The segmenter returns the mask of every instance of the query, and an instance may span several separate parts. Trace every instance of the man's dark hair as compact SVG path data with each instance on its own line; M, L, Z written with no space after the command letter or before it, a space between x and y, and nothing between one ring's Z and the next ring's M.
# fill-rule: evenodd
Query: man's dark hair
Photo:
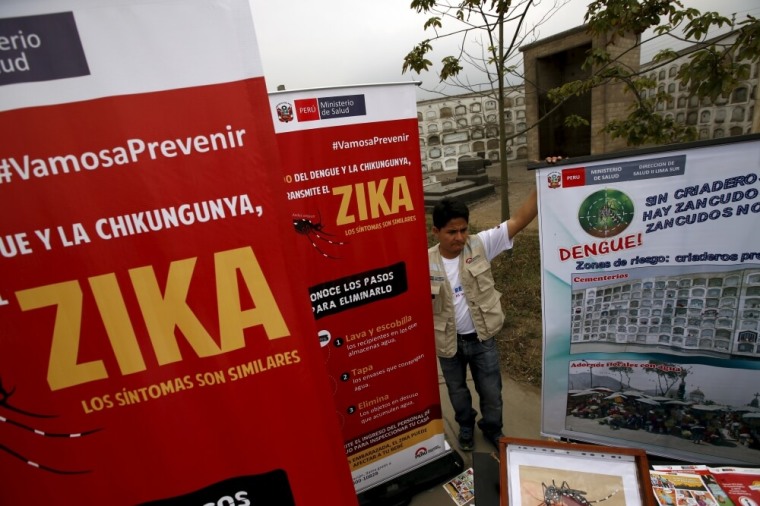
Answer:
M432 216L433 226L438 229L442 229L451 219L462 218L469 223L469 210L467 205L462 201L448 197L446 197L437 202L432 211Z

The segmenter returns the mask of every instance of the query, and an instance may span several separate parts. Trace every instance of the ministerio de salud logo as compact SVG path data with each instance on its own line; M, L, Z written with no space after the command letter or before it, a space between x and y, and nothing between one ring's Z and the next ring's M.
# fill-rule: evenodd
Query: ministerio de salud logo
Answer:
M293 120L293 108L291 104L287 102L283 102L276 105L277 116L279 121L285 123L289 122Z
M547 184L550 189L555 189L561 187L562 179L562 175L558 172L550 172L547 177Z

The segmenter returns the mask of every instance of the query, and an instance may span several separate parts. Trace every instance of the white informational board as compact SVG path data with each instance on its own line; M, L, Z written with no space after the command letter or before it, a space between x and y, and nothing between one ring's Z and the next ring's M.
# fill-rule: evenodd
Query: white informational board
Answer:
M613 158L568 161L564 165L543 167L536 170L541 238L544 342L542 434L597 443L642 448L653 454L693 461L757 464L760 460L758 393L760 389L760 142L755 135L720 142L698 143L663 149L640 151Z

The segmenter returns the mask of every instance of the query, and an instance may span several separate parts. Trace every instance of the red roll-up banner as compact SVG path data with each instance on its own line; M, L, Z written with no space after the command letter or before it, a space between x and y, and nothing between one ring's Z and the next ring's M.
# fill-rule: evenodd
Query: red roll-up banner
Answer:
M329 374L356 490L360 492L434 460L450 450L444 440L433 332L425 217L414 82L293 91L270 94L270 104L281 155L286 194L293 220L289 241L301 252L306 271L303 277Z
M4 2L0 8L0 216L0 421L0 504L114 505L153 504L325 504L354 504L356 498L309 303L296 280L306 275L292 245L292 226L248 1L147 0L139 2Z

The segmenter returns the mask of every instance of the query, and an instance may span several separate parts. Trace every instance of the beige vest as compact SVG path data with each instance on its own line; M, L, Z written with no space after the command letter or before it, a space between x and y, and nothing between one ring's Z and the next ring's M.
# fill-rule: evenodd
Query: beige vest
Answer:
M482 243L477 236L471 236L459 257L459 272L465 296L478 336L481 341L492 337L501 330L504 322L504 314L500 303L501 293L496 290L490 263L487 259ZM439 248L436 244L428 250L431 287L433 298L433 311L436 347L437 354L442 357L453 357L457 350L457 343L453 296L453 290L448 281Z

